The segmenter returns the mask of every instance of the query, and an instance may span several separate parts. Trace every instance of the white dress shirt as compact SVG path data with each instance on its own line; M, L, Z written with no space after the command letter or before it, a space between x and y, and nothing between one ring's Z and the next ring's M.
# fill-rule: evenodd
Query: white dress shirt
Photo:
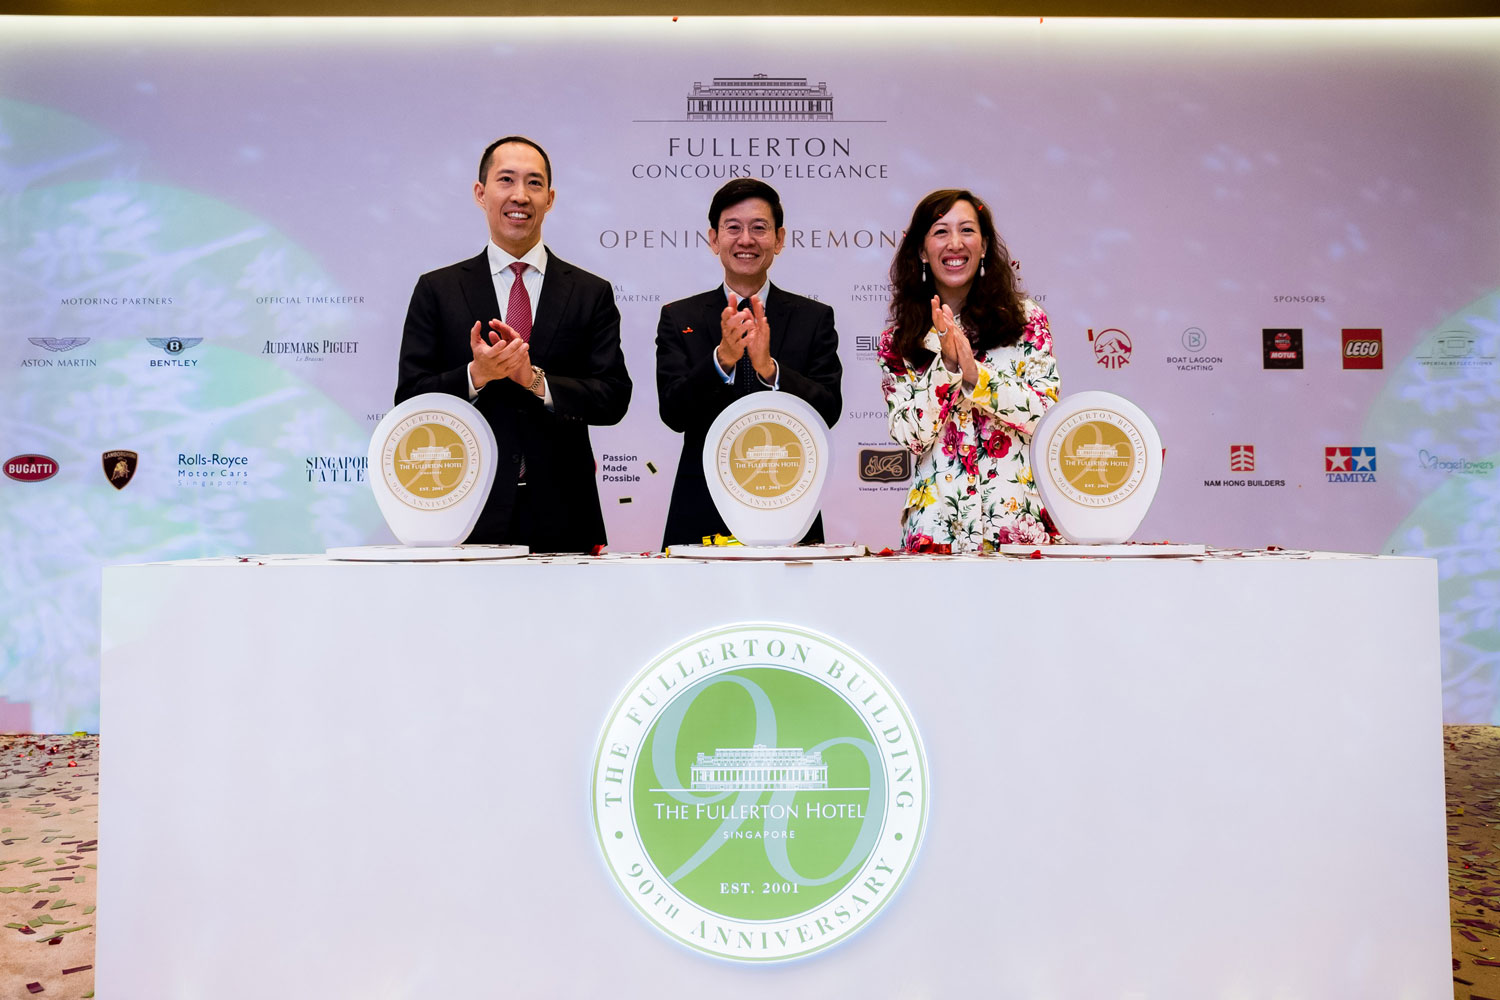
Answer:
M500 321L510 324L510 317L504 313L509 308L509 297L516 274L510 267L519 261L528 265L521 278L530 301L533 321L545 275L547 256L544 244L540 240L525 254L517 259L492 241L487 246L488 259L497 298L501 311ZM553 408L552 398L544 377L542 400L549 411ZM470 401L476 398L478 391L472 382L472 369L468 369L468 397ZM488 329L482 329L481 333L488 339Z

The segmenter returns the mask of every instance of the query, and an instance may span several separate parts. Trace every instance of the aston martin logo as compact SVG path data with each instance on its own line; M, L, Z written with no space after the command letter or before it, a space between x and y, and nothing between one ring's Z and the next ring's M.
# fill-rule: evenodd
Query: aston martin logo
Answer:
M28 339L31 344L53 352L65 352L88 343L91 338L85 337L56 338L46 337L32 337Z

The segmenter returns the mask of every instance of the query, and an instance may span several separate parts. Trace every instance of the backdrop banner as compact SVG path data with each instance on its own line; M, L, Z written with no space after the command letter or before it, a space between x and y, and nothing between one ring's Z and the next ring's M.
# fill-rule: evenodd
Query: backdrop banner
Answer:
M1136 539L1430 555L1440 560L1446 718L1493 722L1500 699L1500 224L1500 21L1215 21L967 19L841 19L81 19L0 17L0 561L0 729L97 730L100 569L107 564L390 542L367 482L366 442L392 401L403 316L418 274L477 254L488 234L471 194L481 150L500 134L526 133L549 150L557 195L544 238L559 255L613 282L635 395L624 422L592 433L612 550L654 550L660 539L681 440L658 419L653 337L662 304L713 287L723 275L704 235L711 193L736 175L768 180L785 202L787 239L771 280L834 306L845 378L823 506L828 539L896 546L911 462L889 439L874 350L887 318L889 261L917 200L936 187L968 187L990 205L1026 289L1049 315L1064 393L1101 388L1138 402L1168 449L1158 496ZM1363 610L1353 606L1331 629L1360 630Z

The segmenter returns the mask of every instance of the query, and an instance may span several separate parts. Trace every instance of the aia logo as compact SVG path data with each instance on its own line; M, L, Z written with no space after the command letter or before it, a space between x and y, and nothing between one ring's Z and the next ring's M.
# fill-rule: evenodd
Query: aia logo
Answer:
M1230 445L1229 463L1231 472L1255 472L1255 455L1254 446L1249 444Z
M6 461L4 469L6 477L19 482L40 482L56 475L59 467L57 462L49 457L36 454L27 454L14 457Z
M1111 328L1100 331L1097 335L1092 329L1088 329L1088 339L1093 345L1093 350L1097 363L1109 369L1117 370L1129 364L1132 351L1131 341L1128 335L1120 329Z
M1378 328L1370 329L1360 329L1344 328L1342 332L1342 356L1344 369L1383 369L1383 349L1382 330Z
M1299 328L1263 328L1263 369L1300 369L1304 368L1303 355L1303 331Z

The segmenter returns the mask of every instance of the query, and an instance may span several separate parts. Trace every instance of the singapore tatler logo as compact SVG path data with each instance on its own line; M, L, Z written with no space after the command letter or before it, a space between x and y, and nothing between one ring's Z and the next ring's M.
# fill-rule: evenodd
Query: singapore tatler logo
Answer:
M828 636L786 624L739 622L686 638L654 658L625 689L606 720L595 758L590 795L596 834L608 868L625 896L659 931L701 952L741 962L773 962L809 956L830 947L867 925L889 902L913 865L925 831L929 794L925 755L915 725L892 685L861 655Z

